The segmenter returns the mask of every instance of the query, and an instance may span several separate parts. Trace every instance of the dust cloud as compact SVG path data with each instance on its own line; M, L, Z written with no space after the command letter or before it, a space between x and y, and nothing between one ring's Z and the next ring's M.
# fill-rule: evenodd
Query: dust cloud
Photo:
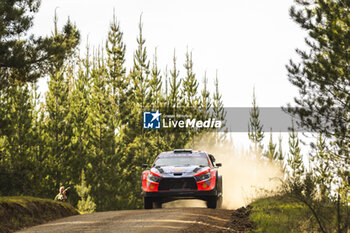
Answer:
M200 208L206 208L206 202L201 200L191 199L186 199L182 200L178 200L166 203L163 204L163 208L179 208L183 207Z
M279 188L283 177L282 166L281 164L274 162L270 162L261 155L254 153L252 153L250 148L234 148L233 142L227 139L225 143L217 144L215 138L218 136L215 134L207 134L193 140L191 144L188 148L204 151L214 155L217 163L222 163L222 167L219 168L219 173L223 178L223 203L222 208L229 209L235 209L247 205L255 199L264 196L268 196L274 194ZM182 200L165 204L165 207L171 208L174 207L206 207L205 202L198 200Z
M274 162L270 162L260 154L253 153L248 144L247 148L235 148L232 140L227 140L223 143L216 143L216 138L221 136L215 133L203 135L193 141L193 149L204 151L215 156L217 163L222 163L222 166L219 171L223 178L223 208L230 209L235 209L249 204L250 202L259 197L271 195L277 191L280 186L283 177L282 166L281 164Z

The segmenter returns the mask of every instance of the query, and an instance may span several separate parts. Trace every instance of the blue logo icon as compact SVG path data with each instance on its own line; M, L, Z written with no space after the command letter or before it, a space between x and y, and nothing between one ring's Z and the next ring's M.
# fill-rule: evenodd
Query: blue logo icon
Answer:
M144 112L143 117L144 129L160 129L161 127L161 113L157 110L156 112L152 111L148 112Z

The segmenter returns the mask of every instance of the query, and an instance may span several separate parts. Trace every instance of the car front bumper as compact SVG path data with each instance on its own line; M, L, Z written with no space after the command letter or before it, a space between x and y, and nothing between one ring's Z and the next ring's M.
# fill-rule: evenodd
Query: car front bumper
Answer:
M207 191L189 190L163 191L151 192L147 192L143 191L142 194L143 197L148 197L158 199L166 200L168 201L182 199L201 199L205 200L207 198L211 196L218 196L218 193L216 189L212 189L214 190Z

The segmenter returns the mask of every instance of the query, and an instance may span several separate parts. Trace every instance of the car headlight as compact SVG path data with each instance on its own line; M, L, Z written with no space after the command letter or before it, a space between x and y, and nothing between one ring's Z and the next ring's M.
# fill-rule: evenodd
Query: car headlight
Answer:
M198 176L196 176L197 181L200 181L209 179L211 176L210 171L208 172Z
M160 179L160 177L155 176L151 174L149 174L148 177L149 180L155 182L159 183Z

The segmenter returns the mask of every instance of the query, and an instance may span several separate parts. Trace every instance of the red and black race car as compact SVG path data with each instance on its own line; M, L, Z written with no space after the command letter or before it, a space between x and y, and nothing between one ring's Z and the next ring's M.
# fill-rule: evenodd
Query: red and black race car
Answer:
M216 169L222 165L219 163L215 163L215 159L213 155L200 151L193 151L189 149L175 149L177 150L162 153L158 155L153 164L152 167L142 172L142 194L144 198L144 209L161 208L163 203L180 199L200 199L206 201L207 207L210 208L220 208L222 201L222 178L218 173L218 169ZM148 168L148 164L143 164L143 168Z

